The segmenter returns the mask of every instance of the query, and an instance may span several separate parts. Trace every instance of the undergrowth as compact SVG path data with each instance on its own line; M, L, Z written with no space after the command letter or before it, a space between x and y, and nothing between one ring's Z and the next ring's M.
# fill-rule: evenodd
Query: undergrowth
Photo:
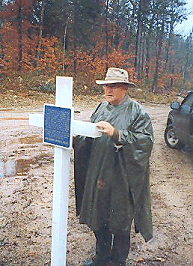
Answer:
M51 77L46 75L41 75L34 73L19 75L16 74L11 77L2 78L0 81L0 93L8 93L9 90L17 92L17 91L22 92L28 91L30 90L55 94L55 77ZM173 88L170 91L166 90L161 90L156 93L152 93L150 87L141 85L138 84L136 88L129 89L129 95L138 101L143 102L147 102L165 104L170 103L176 99L176 95L180 92L180 88ZM102 86L96 84L95 81L92 81L88 84L84 84L83 78L75 78L73 85L73 92L74 96L86 96L88 97L99 96L103 94Z

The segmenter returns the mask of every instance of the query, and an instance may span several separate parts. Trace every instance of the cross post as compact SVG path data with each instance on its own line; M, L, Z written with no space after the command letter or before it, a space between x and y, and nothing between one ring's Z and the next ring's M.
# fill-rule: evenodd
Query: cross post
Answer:
M66 265L66 254L67 232L67 228L68 206L68 194L69 182L70 160L70 149L65 149L55 146L54 151L54 172L53 195L53 199L52 222L52 242L51 261L51 265L56 266L62 265ZM72 108L72 78L67 78L57 77L56 82L56 106Z
M66 255L67 233L68 204L69 179L70 165L70 148L66 148L58 146L54 146L54 172L53 195L53 200L52 223L52 238L51 261L51 266L66 266ZM72 97L73 79L70 77L56 77L56 101L55 103L57 107L66 108L72 109ZM95 138L101 136L96 127L93 123L72 120L71 125L71 135L82 135ZM45 128L44 127L44 118L45 114L29 114L29 124ZM69 141L72 142L72 139Z

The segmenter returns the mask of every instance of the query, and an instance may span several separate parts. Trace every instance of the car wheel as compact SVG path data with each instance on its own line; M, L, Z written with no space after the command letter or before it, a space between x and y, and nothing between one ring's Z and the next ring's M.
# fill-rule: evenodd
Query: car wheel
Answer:
M177 137L172 125L168 125L165 130L164 134L164 138L167 145L171 148L175 149L179 149L183 147L185 145L177 138L179 137Z

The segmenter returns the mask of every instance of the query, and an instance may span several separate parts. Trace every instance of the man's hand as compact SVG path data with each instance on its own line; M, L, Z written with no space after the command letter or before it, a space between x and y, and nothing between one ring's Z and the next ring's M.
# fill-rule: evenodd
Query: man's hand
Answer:
M112 137L114 133L115 129L110 123L103 121L99 121L101 122L96 123L96 127L97 127L99 132L107 134L109 137Z

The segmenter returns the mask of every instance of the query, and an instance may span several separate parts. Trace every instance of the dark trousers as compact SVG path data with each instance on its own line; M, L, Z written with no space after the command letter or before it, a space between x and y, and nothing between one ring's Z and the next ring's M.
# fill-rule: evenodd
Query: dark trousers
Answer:
M118 230L116 234L112 234L106 227L104 228L103 228L98 231L94 232L95 233L96 241L96 256L102 260L106 260L110 259L118 263L125 263L126 260L129 253L130 245L130 230L126 231L119 231Z

